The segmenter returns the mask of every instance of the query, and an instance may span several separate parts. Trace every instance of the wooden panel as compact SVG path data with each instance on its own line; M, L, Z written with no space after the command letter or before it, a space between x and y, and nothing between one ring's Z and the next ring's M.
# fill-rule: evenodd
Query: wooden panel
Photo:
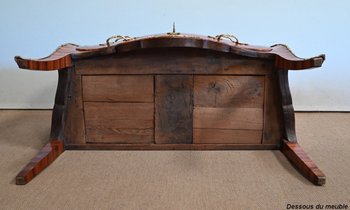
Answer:
M280 90L281 98L282 109L283 115L284 127L284 131L285 139L289 141L290 142L297 142L297 138L295 128L295 118L293 105L292 100L292 98L289 86L288 75L288 71L278 71L278 81Z
M155 143L192 143L192 117L193 101L192 97L193 81L193 76L181 75L168 75L166 76L156 76L156 96L155 101L156 105L155 118Z
M264 89L264 76L194 76L194 105L202 107L243 107L247 108L252 107L261 108L263 107Z
M299 172L314 184L317 185L321 186L325 184L326 180L326 176L308 156L300 146L298 143L295 143L286 141L282 141L281 150L282 152L292 164L295 168L299 170Z
M121 76L111 75L109 76L83 76L83 97L84 101L111 101L134 102L153 102L154 97L153 96L154 91L153 88L154 81L153 80L153 76Z
M69 94L66 99L67 101L67 108L65 120L64 131L64 137L65 143L85 144L85 131L84 114L83 107L82 92L81 75L77 75L74 68L72 68L70 74Z
M193 128L206 128L229 129L234 129L257 130L262 130L263 126L263 109L259 108L213 108L205 107L207 108L199 107L195 107L193 113Z
M210 143L221 144L219 143L226 144L233 144L231 143L240 144L260 144L261 142L262 131L260 130L241 130L219 129L194 129L193 134L193 142L202 144L205 143Z
M24 185L31 181L32 179L40 173L54 161L59 155L63 153L65 149L63 141L59 140L51 140L50 142L46 144L46 145L17 175L16 178L16 184L19 185Z
M67 101L65 100L68 96L69 87L69 83L68 79L70 78L71 70L72 69L63 69L59 71L58 72L58 82L55 99L55 103L52 111L50 140L56 140L58 139L63 140L64 138L63 134L65 121L64 123L64 115L66 111L67 107Z
M154 134L154 103L114 103L92 102L85 102L84 104L86 128L86 142L125 143L154 143Z
M79 74L253 74L262 75L271 73L274 63L266 60L249 58L225 53L208 50L185 48L173 48L170 50L166 48L159 49L151 49L144 51L136 51L124 53L119 53L115 55L103 56L88 59L76 60L75 66Z
M95 144L75 145L77 144L66 145L66 149L87 150L264 150L279 149L279 146L274 144L271 145L267 144L264 145L260 144L107 144L93 143Z
M265 81L265 98L264 115L263 144L280 144L280 142L283 137L283 127L282 108L279 89L278 85L277 72L273 73L275 74L267 75Z

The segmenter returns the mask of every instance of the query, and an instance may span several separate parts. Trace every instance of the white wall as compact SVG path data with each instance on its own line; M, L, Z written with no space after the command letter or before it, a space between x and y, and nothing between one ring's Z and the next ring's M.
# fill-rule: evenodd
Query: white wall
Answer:
M85 45L103 43L107 37L118 34L136 36L167 32L171 30L172 22L176 20L177 32L192 33L207 35L214 35L224 33L234 34L243 42L268 46L277 43L286 43L298 56L307 57L325 53L327 58L322 68L308 71L290 72L290 80L295 108L299 110L329 110L350 111L350 72L348 67L350 44L350 1L346 0L329 1L319 0L290 0L286 1L276 0L267 1L253 0L218 0L214 1L194 0L179 0L163 1L159 0L135 1L125 1L101 0L97 1L41 0L22 1L18 0L1 0L0 5L0 108L52 108L57 79L57 72L40 72L21 70L17 68L13 59L16 54L24 57L37 58L46 56L63 43L70 42Z

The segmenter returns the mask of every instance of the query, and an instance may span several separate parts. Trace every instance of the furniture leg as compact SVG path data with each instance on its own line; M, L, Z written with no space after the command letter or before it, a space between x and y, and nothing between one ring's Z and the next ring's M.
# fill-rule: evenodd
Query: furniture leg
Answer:
M24 185L31 181L32 179L42 171L55 160L58 156L64 152L64 145L63 141L59 140L53 140L46 144L45 146L17 175L16 178L16 184L19 185Z
M298 143L294 142L282 141L282 145L281 150L282 152L296 169L298 169L301 174L314 184L320 186L324 185L326 180L326 176L325 175L308 156L301 147Z

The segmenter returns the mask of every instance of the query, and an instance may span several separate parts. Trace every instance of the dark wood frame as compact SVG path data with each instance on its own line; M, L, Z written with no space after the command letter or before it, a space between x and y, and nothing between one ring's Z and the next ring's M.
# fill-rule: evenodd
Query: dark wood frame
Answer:
M228 150L237 149L241 150L250 149L280 149L296 169L315 185L325 185L325 176L306 154L299 145L296 138L294 112L288 81L288 70L296 70L320 67L326 57L322 55L307 59L296 57L287 46L279 44L268 47L260 47L207 37L183 34L162 34L126 40L108 45L103 45L87 47L82 47L72 44L63 45L47 58L35 60L26 59L16 56L15 60L20 68L36 70L58 70L59 78L54 107L52 114L52 123L50 141L22 170L16 177L16 184L22 185L27 183L43 170L67 149L138 150ZM77 76L75 68L77 61L100 56L104 56L146 49L154 49L157 48L191 48L207 50L262 60L273 65L276 75L264 76L269 82L270 88L278 88L280 95L267 97L279 97L281 109L281 120L277 119L276 122L283 121L282 138L278 144L266 142L262 145L248 144L135 144L79 144L84 142L84 124L81 95L81 77ZM276 128L271 128L271 133L274 133L273 129L280 129L276 124Z

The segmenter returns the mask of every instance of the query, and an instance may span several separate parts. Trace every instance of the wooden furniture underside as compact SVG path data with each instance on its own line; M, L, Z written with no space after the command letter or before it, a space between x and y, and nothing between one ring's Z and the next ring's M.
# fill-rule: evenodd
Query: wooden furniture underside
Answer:
M306 178L316 185L325 185L325 176L304 152L297 142L295 131L294 111L288 81L288 70L299 70L320 67L325 59L324 55L303 59L295 56L287 46L279 44L268 47L254 46L216 37L207 37L196 35L170 33L136 38L126 38L113 43L95 46L80 46L72 44L64 44L48 57L36 60L26 59L16 56L15 60L20 68L34 70L58 70L59 78L52 118L51 136L50 141L39 153L16 177L16 184L26 184L51 163L66 149L137 150L214 150L279 149Z

